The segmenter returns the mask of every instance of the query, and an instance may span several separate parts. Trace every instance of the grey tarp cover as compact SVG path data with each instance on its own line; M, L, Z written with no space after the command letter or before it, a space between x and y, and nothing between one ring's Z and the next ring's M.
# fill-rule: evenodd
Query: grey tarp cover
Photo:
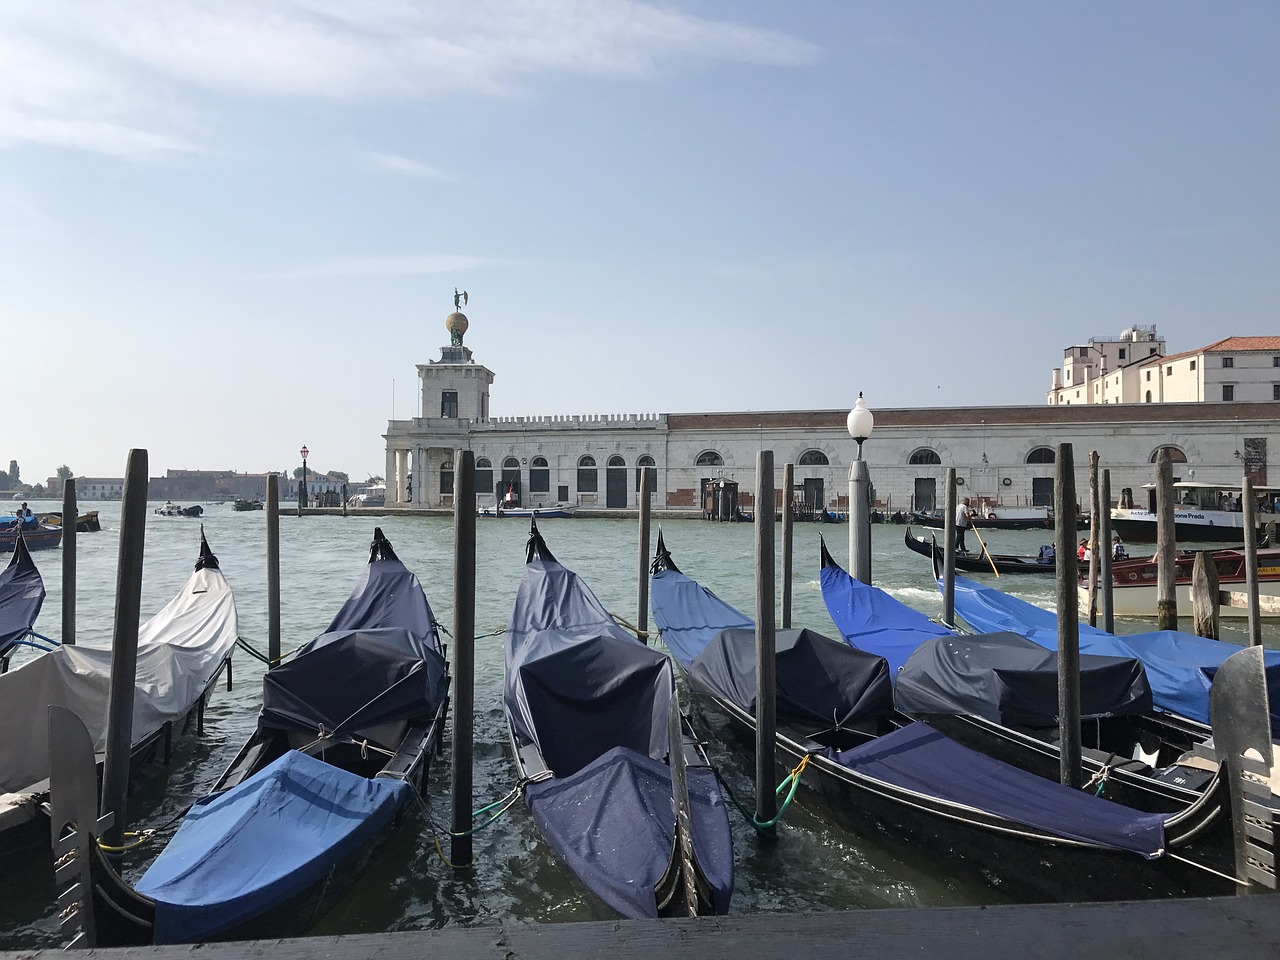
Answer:
M0 656L7 654L14 645L23 640L34 624L39 614L46 593L42 579L23 540L19 539L16 544L13 557L0 575Z
M908 659L897 676L895 702L899 710L913 715L944 714L974 715L1005 725L1048 727L1056 725L1058 712L1057 654L1017 634L1000 632L970 636L950 636L923 642ZM1080 655L1080 697L1082 718L1149 713L1152 708L1151 692L1142 665L1132 658Z
M884 717L893 711L893 696L886 660L805 629L779 629L775 632L777 693L776 698L777 719L814 727L847 727L859 721ZM731 702L754 716L756 691L756 644L754 628L738 628L720 630L690 665L689 674L693 687Z
M192 707L235 644L239 632L233 595L219 568L196 569L179 593L160 611L140 627L132 737L135 744L161 727L165 722L182 717ZM0 791L26 790L48 777L48 705L55 704L72 710L84 721L99 753L105 748L106 718L111 666L111 649L64 645L0 676Z
M673 678L669 658L638 642L619 625L578 577L553 559L527 562L508 629L505 705L513 730L539 747L547 763L557 776L568 776L613 747L623 745L659 760L668 753L668 716Z

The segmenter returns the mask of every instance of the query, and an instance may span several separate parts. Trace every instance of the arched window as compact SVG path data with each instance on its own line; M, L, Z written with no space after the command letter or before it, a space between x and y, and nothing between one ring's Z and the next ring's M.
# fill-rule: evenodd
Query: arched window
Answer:
M475 488L478 495L492 494L495 490L492 465L488 458L482 457L477 459L475 473Z
M507 505L522 505L522 487L521 468L519 460L512 455L504 459L501 475L501 491L499 495Z
M1155 464L1160 450L1168 450L1170 461L1174 463L1188 463L1186 455L1180 448L1174 445L1164 445L1155 449L1150 457L1150 462Z
M520 461L516 458L512 456L505 459L503 465L504 469L514 469L518 470L520 466Z
M625 459L620 456L616 455L610 457L607 464L609 468L625 467Z
M1145 402L1149 403L1152 402L1152 394L1149 390L1145 392Z
M548 461L545 457L537 456L530 461L529 476L529 494L550 494L550 481Z
M929 448L920 448L913 452L908 459L908 463L912 465L941 465L941 460L937 452Z
M1034 448L1028 453L1025 459L1025 464L1054 464L1056 461L1056 451L1052 448L1043 446Z
M655 459L651 456L645 455L638 458L637 462L635 482L635 490L639 491L640 487L642 467L651 467L650 473L649 492L656 493L657 489L657 475Z
M797 465L804 466L829 465L829 460L826 454L818 450L807 450L801 454Z
M441 495L451 495L454 491L454 466L452 460L447 460L441 465L439 491Z
M718 453L714 451L704 451L698 455L695 461L695 465L700 466L723 466L724 462L723 457Z
M594 458L585 454L578 462L577 477L577 489L579 494L586 493L594 494L598 492L598 472Z

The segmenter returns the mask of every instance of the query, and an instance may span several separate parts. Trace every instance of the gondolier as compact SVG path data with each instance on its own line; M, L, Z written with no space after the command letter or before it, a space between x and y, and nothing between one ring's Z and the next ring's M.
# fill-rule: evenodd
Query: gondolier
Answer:
M966 532L971 525L970 497L964 497L956 509L956 532L955 547L958 552L968 553L966 542Z

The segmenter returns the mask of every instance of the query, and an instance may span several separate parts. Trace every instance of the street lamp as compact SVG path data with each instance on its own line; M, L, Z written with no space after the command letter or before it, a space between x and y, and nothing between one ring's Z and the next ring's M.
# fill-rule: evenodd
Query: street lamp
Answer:
M304 444L300 451L303 472L302 477L302 481L299 490L299 507L307 507L307 458L310 450Z
M850 572L855 579L871 585L871 524L870 481L868 467L862 455L862 446L872 433L874 425L874 415L868 410L861 391L847 419L847 430L857 443L857 453L849 471L849 558Z

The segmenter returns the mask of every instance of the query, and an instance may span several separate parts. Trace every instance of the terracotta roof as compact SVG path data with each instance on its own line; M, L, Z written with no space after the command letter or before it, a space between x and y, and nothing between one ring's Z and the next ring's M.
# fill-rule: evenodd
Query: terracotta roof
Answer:
M1280 351L1280 336L1260 337L1246 337L1232 336L1219 341L1204 348L1204 352L1255 351Z

